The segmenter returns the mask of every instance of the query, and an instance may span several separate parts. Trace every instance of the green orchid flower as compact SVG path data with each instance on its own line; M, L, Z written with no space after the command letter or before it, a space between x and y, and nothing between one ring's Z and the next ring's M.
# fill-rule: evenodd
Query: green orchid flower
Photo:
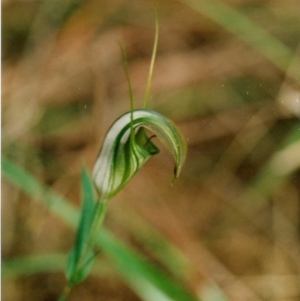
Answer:
M130 111L118 118L109 129L106 135L100 152L96 160L93 170L91 180L86 170L82 171L82 198L83 202L80 221L76 236L75 244L70 253L66 269L66 276L68 283L58 301L64 301L69 294L73 286L83 281L87 276L92 266L93 261L96 255L94 249L95 241L106 212L108 201L121 190L136 173L147 161L151 157L159 152L158 147L152 142L152 138L157 137L167 149L173 157L175 164L173 180L178 177L186 156L186 142L178 128L168 119L159 113L153 110L147 109L151 81L158 40L158 22L156 16L156 29L154 45L148 78L144 104L144 109L133 109L133 100L125 53L121 45L125 73L129 88L130 104ZM99 194L98 201L94 196L93 185L95 186Z
M126 113L116 120L109 130L106 136L100 153L95 164L93 171L93 179L96 187L102 199L106 200L114 196L117 192L121 190L124 186L150 157L158 153L159 150L147 135L145 130L148 130L162 142L171 154L175 162L174 178L178 177L186 156L186 144L181 133L171 121L162 115L155 111L147 109L140 109Z

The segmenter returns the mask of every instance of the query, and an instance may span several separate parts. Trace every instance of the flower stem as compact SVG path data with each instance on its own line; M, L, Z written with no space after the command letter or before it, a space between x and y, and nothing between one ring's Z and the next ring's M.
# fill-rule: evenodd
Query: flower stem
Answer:
M67 284L64 289L60 296L59 295L58 301L63 301L67 300L67 298L69 295L71 291L72 287L71 285Z
M97 203L95 210L95 214L93 220L92 226L91 227L90 234L88 240L88 245L91 247L93 247L95 243L96 235L97 235L102 224L106 213L108 201L106 200L100 199Z
M92 260L91 255L91 251L94 249L96 237L103 222L107 208L107 200L100 199L97 203L96 206L92 224L90 230L86 243L86 246L82 254L82 255L77 264L77 270L78 270Z

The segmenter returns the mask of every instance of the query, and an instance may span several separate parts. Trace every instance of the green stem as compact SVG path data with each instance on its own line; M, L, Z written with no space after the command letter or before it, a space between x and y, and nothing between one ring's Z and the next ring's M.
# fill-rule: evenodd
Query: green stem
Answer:
M66 285L63 291L60 296L59 295L58 301L63 301L67 300L68 297L72 289L72 286L68 284L69 285Z
M88 240L88 246L93 247L95 243L96 237L102 224L106 213L108 201L106 200L100 199L97 203L95 210L95 214L91 228L90 233Z
M83 252L81 257L77 264L77 270L78 270L83 266L87 264L91 259L90 252L94 247L96 239L97 236L100 228L103 222L107 208L108 201L106 200L101 199L97 202L96 206L92 224L89 234L84 252Z

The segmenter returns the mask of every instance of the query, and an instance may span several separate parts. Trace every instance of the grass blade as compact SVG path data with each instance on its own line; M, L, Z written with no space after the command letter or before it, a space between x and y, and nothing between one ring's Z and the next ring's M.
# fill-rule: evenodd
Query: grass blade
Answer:
M66 259L67 259L65 254L52 253L50 254L44 254L30 255L25 257L21 257L12 259L2 262L2 275L3 279L9 279L15 277L19 277L34 274L46 272L58 271L64 269Z

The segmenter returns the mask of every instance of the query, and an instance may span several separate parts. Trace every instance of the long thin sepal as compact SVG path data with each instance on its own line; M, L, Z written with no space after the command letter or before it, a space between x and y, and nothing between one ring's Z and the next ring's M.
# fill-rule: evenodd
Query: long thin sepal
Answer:
M152 54L149 71L147 82L146 90L144 100L144 108L147 108L150 96L150 89L152 78L154 66L157 50L158 41L159 31L159 27L158 18L157 9L155 9L155 34L154 43L153 47Z

